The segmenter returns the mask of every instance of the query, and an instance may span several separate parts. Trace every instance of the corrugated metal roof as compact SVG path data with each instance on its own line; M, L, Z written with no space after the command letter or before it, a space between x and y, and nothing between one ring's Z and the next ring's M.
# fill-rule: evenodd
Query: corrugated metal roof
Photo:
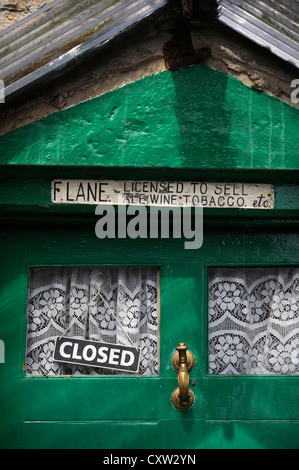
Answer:
M143 20L164 7L170 0L56 0L8 28L0 32L0 79L4 80L6 99L47 78L53 78L63 71L65 67L79 62L82 58L105 45ZM220 21L259 44L270 49L273 53L299 67L299 0L217 0L218 5L217 14ZM209 1L210 9L215 3Z
M266 47L279 57L293 64L299 68L299 0L248 0L244 1L238 0L217 0L218 6L218 18L221 22L262 46Z
M167 4L167 0L64 0L56 0L6 29L0 33L0 77L5 83L5 98L17 93L23 88L38 82L50 73L52 77L67 65L76 62L88 52L96 50L106 44Z

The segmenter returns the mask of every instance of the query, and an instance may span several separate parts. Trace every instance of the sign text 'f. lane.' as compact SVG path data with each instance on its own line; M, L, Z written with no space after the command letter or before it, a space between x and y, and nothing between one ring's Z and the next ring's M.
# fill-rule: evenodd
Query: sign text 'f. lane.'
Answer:
M110 369L135 373L139 371L140 352L140 348L129 347L117 344L103 343L66 337L58 337L56 341L53 360L58 362Z
M274 209L274 190L273 186L266 184L238 183L224 182L217 183L213 182L154 181L124 181L102 180L53 180L52 185L52 202L58 204L91 204L132 205L181 207L223 208L252 209Z

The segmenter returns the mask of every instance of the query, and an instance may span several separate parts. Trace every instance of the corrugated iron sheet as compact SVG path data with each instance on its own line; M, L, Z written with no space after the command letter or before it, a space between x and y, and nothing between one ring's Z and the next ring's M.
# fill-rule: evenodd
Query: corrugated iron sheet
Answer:
M218 6L218 17L220 21L260 45L269 49L279 57L299 67L299 0L248 0L244 1L238 0L217 0Z
M5 98L17 93L25 87L38 82L50 74L54 76L67 65L77 62L87 53L98 49L166 5L167 0L64 0L55 0L46 6L6 29L0 33L0 77L5 83Z
M164 7L171 0L55 0L49 4L15 24L0 33L0 79L4 80L6 99L49 77L53 78L71 64L77 63L88 54L102 47L143 20ZM273 53L299 67L299 0L217 0L218 5L217 14L220 21L259 44L270 49Z

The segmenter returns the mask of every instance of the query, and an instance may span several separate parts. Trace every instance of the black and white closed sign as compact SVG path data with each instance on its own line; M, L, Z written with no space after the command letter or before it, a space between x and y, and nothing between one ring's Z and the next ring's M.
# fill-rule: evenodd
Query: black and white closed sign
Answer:
M116 344L103 343L99 342L65 337L58 337L56 340L54 355L54 360L58 362L111 369L130 372L137 373L139 369L140 353L140 349Z

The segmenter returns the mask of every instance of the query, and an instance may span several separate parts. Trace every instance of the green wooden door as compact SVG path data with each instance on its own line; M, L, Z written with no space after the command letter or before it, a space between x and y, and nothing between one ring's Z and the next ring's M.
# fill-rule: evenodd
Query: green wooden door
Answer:
M65 225L59 222L45 225L20 224L7 226L2 235L1 300L1 338L5 345L5 364L0 364L1 382L1 448L103 448L107 449L146 448L176 449L229 448L299 448L299 397L298 376L290 374L259 375L233 374L214 374L209 371L208 337L209 269L217 267L293 267L299 265L299 234L272 229L268 232L226 228L205 230L203 247L198 250L184 250L183 240L152 240L148 239L100 240L95 238L93 226L79 224ZM34 377L26 376L25 359L26 335L26 306L28 295L28 274L31 267L66 266L121 266L155 266L160 270L160 367L158 376ZM195 395L195 404L190 410L182 412L174 408L171 402L172 391L177 387L177 375L172 366L171 360L178 342L185 342L195 356L196 364L190 375L190 387Z

